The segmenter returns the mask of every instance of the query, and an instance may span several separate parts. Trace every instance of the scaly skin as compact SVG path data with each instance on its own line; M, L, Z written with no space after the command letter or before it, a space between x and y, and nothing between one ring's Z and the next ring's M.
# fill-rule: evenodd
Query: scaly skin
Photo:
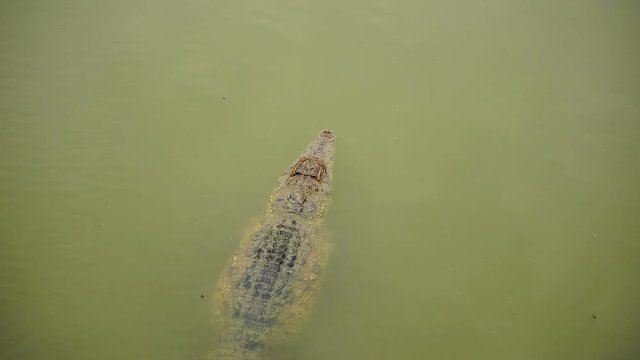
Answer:
M265 349L274 343L285 340L307 314L317 290L320 269L325 263L328 251L328 243L318 233L321 227L330 196L332 181L332 170L335 148L335 136L331 130L322 130L296 161L282 174L270 199L267 213L256 228L242 239L239 250L226 267L220 280L216 296L218 300L217 320L222 335L214 359L223 360L255 360L264 358Z

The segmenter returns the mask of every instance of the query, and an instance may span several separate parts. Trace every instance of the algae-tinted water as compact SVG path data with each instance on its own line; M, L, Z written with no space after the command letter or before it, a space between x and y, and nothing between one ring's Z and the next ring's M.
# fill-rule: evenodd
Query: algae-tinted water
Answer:
M306 328L291 345L276 350L275 359L636 359L640 357L640 190L640 45L640 7L633 1L460 1L107 1L8 1L0 3L0 359L200 359L212 350L211 292L246 223L263 212L278 175L321 128L332 127L337 135L334 195L326 222L335 246L317 304Z

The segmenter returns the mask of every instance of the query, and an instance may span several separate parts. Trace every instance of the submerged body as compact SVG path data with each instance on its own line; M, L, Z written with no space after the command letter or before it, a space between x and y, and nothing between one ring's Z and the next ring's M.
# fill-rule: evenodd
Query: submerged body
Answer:
M267 213L261 220L258 226L243 238L238 251L224 271L216 295L218 301L217 318L222 336L215 358L221 360L260 359L268 346L285 338L305 316L317 290L320 267L324 264L328 249L326 241L319 233L330 197L335 146L335 136L331 130L323 130L292 165L288 167L280 178L270 199Z

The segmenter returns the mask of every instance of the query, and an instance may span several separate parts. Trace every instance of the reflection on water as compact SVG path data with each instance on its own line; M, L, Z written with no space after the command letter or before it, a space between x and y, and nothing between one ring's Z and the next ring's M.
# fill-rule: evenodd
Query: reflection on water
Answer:
M190 1L177 3L138 1L41 1L33 2L4 1L0 6L0 350L2 359L199 359L211 350L213 334L210 294L247 221L265 210L265 199L280 171L319 128L330 127L340 134L332 208L326 222L336 243L317 305L307 326L292 344L275 350L274 359L422 359L426 358L521 359L636 359L640 353L636 339L640 330L638 245L640 118L638 6L631 2L480 2Z

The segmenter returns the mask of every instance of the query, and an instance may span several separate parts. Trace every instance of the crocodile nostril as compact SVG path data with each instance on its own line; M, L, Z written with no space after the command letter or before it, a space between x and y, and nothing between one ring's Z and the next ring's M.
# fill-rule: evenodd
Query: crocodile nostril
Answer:
M332 139L335 138L335 134L334 133L331 129L325 129L321 131L320 134L325 137L328 138Z

